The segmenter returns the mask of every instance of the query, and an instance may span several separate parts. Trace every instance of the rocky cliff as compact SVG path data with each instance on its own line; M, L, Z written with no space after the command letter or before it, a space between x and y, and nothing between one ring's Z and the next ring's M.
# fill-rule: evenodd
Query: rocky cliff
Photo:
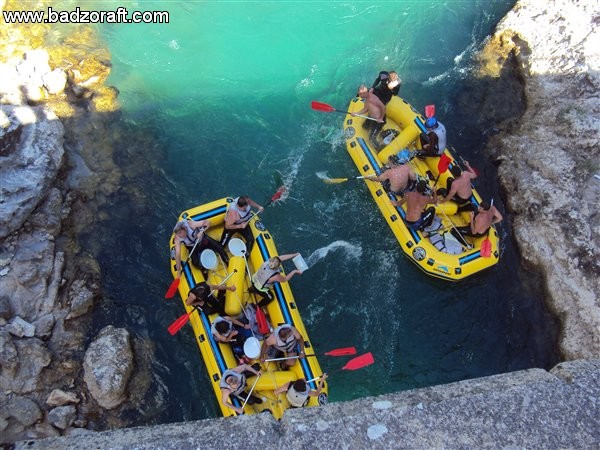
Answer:
M524 113L495 125L502 131L489 142L488 151L498 165L498 172L513 223L514 232L522 257L545 277L548 304L560 319L562 330L560 341L561 350L566 359L591 358L600 356L600 215L598 209L600 205L600 50L600 3L591 1L559 0L550 3L533 0L521 0L503 19L481 55L482 66L479 76L491 79L490 85L503 84L506 77L520 82L522 98L514 100L525 103Z

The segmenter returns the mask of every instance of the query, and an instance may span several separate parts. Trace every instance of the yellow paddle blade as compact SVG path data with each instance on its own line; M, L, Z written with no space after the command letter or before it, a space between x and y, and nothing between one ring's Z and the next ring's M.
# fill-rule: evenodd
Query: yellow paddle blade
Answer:
M336 184L345 182L349 180L349 178L324 178L323 181L328 184Z

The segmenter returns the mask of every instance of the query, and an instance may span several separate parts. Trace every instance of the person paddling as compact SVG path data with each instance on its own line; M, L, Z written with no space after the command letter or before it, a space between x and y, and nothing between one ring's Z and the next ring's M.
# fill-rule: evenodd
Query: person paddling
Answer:
M465 161L465 171L461 171L460 167L455 164L449 169L454 178L446 195L440 198L440 203L446 202L452 200L458 204L458 211L465 211L472 210L472 205L470 200L472 195L472 180L477 179L477 174L467 161Z
M503 220L502 216L495 206L487 202L483 201L479 204L477 211L471 213L471 217L469 226L459 227L456 230L463 235L474 237L481 237L487 235L491 226Z
M222 401L223 405L234 410L239 414L243 414L243 408L234 406L229 400L232 395L246 401L248 397L247 403L251 405L263 403L261 399L253 395L248 396L245 390L247 386L246 377L253 374L259 376L263 374L257 369L258 365L256 364L252 366L246 364L242 364L232 369L227 369L223 374L219 385L222 395Z
M317 390L314 390L309 387L304 379L300 379L295 381L292 381L276 389L273 393L277 395L286 392L286 397L292 408L298 408L306 406L309 401L309 397L318 397L324 387L325 381L328 377L327 373L324 373L321 378Z

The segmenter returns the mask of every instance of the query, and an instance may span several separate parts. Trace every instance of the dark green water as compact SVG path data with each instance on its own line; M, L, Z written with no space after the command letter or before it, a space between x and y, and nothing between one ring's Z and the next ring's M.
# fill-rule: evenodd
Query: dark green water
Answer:
M425 276L405 258L363 184L355 182L326 186L315 174L322 171L336 177L356 174L341 137L341 115L312 112L309 101L320 100L344 109L361 81L371 83L380 69L397 70L403 80L401 94L417 108L433 102L449 132L449 142L461 150L486 176L476 185L485 198L493 197L503 211L493 168L482 155L483 130L473 131L452 99L471 80L471 57L513 1L423 1L399 2L143 2L144 10L169 8L172 22L168 25L104 27L103 32L114 58L110 83L118 87L124 112L116 125L128 136L116 155L127 176L127 186L111 200L110 220L98 222L99 233L110 236L98 250L107 302L101 306L97 327L111 322L155 343L157 355L152 367L157 377L151 396L163 392L167 405L147 414L159 423L216 416L218 408L189 328L172 337L165 330L182 312L181 302L162 299L170 280L167 240L179 211L227 195L247 194L260 203L269 199L282 179L290 189L284 202L266 210L262 218L275 238L280 252L302 252L311 269L292 280L292 288L314 345L321 351L351 345L374 354L377 363L358 372L339 372L329 380L332 402L534 367L548 367L557 362L555 322L547 312L534 274L523 271L510 235L509 220L502 225L502 258L497 268L455 285ZM345 360L322 357L319 362L328 372L342 366Z

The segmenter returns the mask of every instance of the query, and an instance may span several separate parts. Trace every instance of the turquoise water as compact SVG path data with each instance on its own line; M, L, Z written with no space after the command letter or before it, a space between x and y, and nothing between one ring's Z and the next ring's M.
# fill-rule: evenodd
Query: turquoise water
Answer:
M483 195L501 205L493 167L479 154L484 142L481 133L458 133L468 127L452 99L470 81L471 57L513 1L416 1L398 2L143 2L137 7L147 10L169 8L171 24L104 26L101 30L112 52L113 70L109 83L119 87L123 113L114 125L129 132L117 154L130 185L112 199L110 221L98 222L99 230L112 236L98 252L108 302L102 307L97 326L109 323L125 326L156 346L154 396L166 398L166 407L158 406L145 417L161 422L217 416L216 403L189 328L171 338L165 328L183 312L179 302L162 299L170 280L167 240L179 211L222 196L246 193L259 202L266 202L283 180L290 192L282 203L264 211L263 220L275 238L280 252L302 252L311 269L292 281L292 289L317 351L352 345L375 354L376 364L356 372L337 372L330 380L331 401L336 401L431 385L526 368L550 366L556 362L556 325L545 309L534 275L521 268L507 221L502 227L503 253L499 267L455 285L422 274L404 256L362 183L323 184L316 174L324 172L336 177L356 174L341 138L341 115L311 111L310 100L323 101L343 110L361 82L371 83L380 69L397 70L403 80L401 94L417 108L435 102L439 117L449 128L449 138L487 177L476 185ZM320 358L323 369L331 372L345 363L342 358Z

